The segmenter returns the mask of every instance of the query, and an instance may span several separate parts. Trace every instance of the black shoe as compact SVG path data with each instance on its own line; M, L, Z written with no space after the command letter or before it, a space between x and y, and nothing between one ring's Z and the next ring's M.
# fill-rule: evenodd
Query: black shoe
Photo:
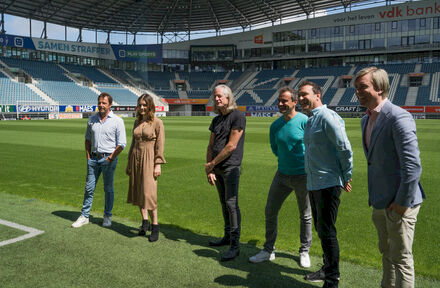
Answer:
M151 232L152 231L150 236L149 239L150 242L154 242L158 240L159 236L159 224L155 225L156 224L152 224L152 228Z
M150 230L150 224L148 220L147 218L147 220L143 220L142 223L142 224L139 228L138 236L144 236L146 235L146 231Z
M304 278L306 281L313 282L320 282L325 280L325 273L323 268L321 268L321 269L315 272L307 274Z
M230 239L226 237L224 237L218 240L213 240L209 242L209 246L223 246L230 245Z
M229 250L224 253L221 257L221 261L224 262L224 261L228 261L232 260L238 256L239 256L239 248L230 248Z

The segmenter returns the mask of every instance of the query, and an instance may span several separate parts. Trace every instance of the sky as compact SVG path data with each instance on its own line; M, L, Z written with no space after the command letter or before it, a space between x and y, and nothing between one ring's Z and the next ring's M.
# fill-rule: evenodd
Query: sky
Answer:
M5 26L6 34L24 36L30 36L30 28L29 19L5 14ZM101 32L97 32L97 40L96 38L95 31L86 30L84 29L82 33L82 42L101 43L105 43L107 39L107 33ZM47 35L48 39L65 40L65 27L59 25L47 23ZM133 40L133 35L129 34L127 38L125 33L112 33L110 37L110 44L132 44ZM136 38L136 44L157 44L158 39L156 33L150 33L147 35L139 35L139 32ZM35 37L40 38L43 30L43 22L34 20L31 21L32 33L31 37ZM384 5L384 0L370 0L358 7L354 7L352 11L359 9L363 9L378 6ZM193 39L216 36L214 31L205 31L201 32L191 32L191 39ZM77 41L79 33L78 29L67 27L67 41ZM329 14L341 13L341 9L335 9L331 10L323 11L318 12L316 16L323 16ZM283 19L281 23L286 23L305 19L305 15L299 15L298 17L287 19ZM241 28L223 30L221 34L223 35L242 32ZM254 27L256 29L266 27L272 25L271 22ZM166 39L164 39L164 43L166 43ZM402 1L394 1L397 2L404 2Z

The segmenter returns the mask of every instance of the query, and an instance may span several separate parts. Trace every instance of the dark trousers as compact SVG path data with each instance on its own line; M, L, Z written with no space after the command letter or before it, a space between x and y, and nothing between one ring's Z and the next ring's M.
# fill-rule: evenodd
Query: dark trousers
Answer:
M340 277L339 266L339 247L337 237L337 233L335 225L337 218L338 209L340 202L341 186L336 186L310 192L312 212L315 228L321 241L321 244L324 255L324 262L325 282L323 287L338 287L339 277Z
M214 172L216 176L216 187L218 191L220 201L222 208L222 212L224 220L224 235L231 239L231 246L238 246L239 242L241 226L241 216L238 204L238 192L240 172L240 167L229 167L225 169L220 169L216 168Z

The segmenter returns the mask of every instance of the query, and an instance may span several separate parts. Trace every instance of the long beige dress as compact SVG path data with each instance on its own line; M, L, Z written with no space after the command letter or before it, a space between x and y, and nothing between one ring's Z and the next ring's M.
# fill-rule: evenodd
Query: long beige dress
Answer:
M138 120L135 121L133 131L133 138L129 153L128 164L131 169L127 202L149 210L153 210L157 208L157 179L153 178L154 165L166 163L163 154L165 137L163 123L159 118L155 117L153 122L142 122L139 124Z

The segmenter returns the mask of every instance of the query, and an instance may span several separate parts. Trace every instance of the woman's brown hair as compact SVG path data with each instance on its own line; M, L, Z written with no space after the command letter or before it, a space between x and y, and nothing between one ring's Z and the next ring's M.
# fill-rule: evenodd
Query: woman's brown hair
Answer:
M148 112L146 121L148 122L152 122L154 120L155 110L155 106L154 102L153 97L146 93L144 93L138 98L137 102L136 113L136 117L139 122L143 120L143 116L140 114L139 109L139 104L141 100L145 101L146 104L148 108Z

